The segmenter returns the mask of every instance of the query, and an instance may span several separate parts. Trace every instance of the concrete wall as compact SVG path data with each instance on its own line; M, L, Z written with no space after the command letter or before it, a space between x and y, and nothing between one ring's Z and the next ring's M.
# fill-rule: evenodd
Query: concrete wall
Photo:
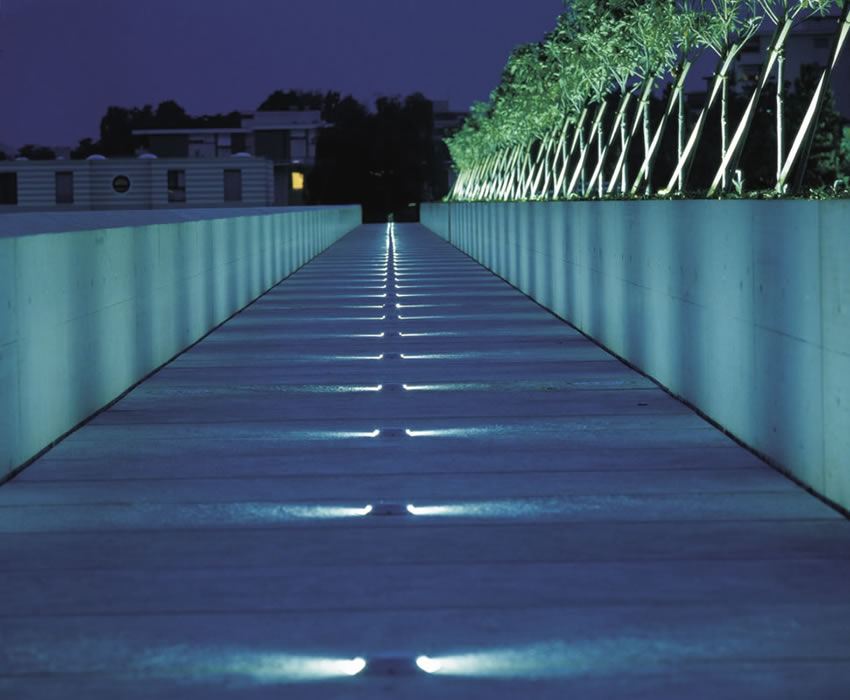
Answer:
M582 202L422 205L421 222L623 358L627 359L774 463L844 508L850 508L850 201L747 202L743 201L651 201L643 202Z
M189 211L175 213L171 222L165 212L152 213L148 224L143 213L128 213L126 225L118 228L117 212L103 214L104 225L98 227L99 214L86 214L89 229L63 233L37 233L38 229L55 230L57 217L34 214L0 218L0 348L0 479L154 370L358 225L361 219L360 207L338 207L325 209L230 211L200 212L197 220L188 219ZM15 228L30 235L13 235Z

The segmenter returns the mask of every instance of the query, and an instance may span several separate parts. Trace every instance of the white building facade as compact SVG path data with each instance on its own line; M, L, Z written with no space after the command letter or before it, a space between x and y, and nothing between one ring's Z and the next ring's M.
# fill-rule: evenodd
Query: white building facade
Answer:
M269 206L274 202L274 178L273 163L262 158L232 156L207 158L158 158L149 156L138 158L91 158L87 160L0 161L0 213L13 211L145 209Z
M221 128L186 128L133 130L133 135L142 139L146 151L161 158L172 158L176 157L204 159L224 157L240 153L266 159L273 164L273 205L300 205L305 203L305 182L307 173L315 164L319 130L327 126L322 120L319 110L290 110L286 111L260 111L242 114L241 127Z

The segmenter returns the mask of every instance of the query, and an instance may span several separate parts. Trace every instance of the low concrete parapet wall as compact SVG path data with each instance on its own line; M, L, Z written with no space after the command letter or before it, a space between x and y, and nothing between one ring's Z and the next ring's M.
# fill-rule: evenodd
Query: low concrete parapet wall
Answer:
M483 203L421 205L422 223L622 358L635 365L773 463L840 506L850 509L850 201L692 201Z
M0 216L0 480L39 452L349 232L362 222L360 206L325 208L273 209L65 214L17 214Z

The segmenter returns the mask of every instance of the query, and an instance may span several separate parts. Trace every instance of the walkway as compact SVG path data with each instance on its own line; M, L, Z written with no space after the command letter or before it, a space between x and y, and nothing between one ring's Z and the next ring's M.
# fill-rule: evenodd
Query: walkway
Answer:
M845 698L850 681L850 523L765 465L656 387L424 228L362 226L191 349L0 489L0 698L34 698L417 698Z

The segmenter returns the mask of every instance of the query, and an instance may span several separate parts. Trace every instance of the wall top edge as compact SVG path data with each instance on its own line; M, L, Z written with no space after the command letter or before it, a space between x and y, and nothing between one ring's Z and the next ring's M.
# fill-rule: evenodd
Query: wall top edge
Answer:
M355 209L359 211L359 205L330 205L326 206L313 206L209 208L169 210L143 210L38 212L0 213L0 238L9 238L51 233L62 233L188 222L193 221L290 214L300 212L312 212Z
M782 199L768 200L746 199L682 199L678 200L648 199L646 200L572 200L520 201L436 202L423 203L421 207L438 206L501 206L512 205L534 207L559 206L578 206L593 207L617 205L635 207L658 206L671 206L684 207L688 206L737 207L749 206L762 207L801 207L838 208L850 206L850 199Z

